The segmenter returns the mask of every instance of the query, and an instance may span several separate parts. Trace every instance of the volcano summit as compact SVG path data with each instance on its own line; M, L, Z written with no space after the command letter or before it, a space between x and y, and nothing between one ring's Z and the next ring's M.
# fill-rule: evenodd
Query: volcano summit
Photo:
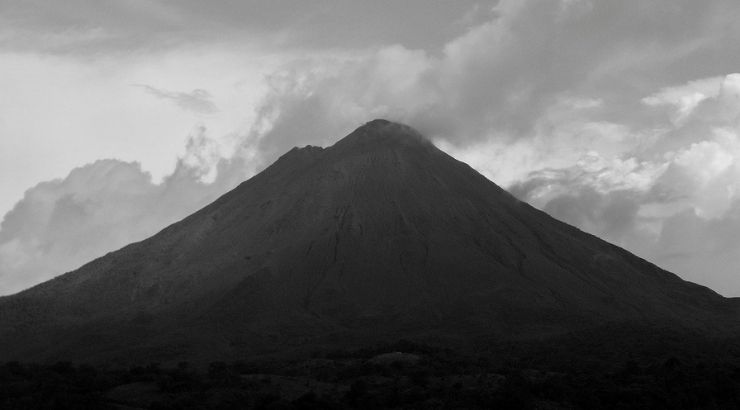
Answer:
M263 171L206 207L148 239L112 252L78 269L20 293L0 299L0 358L95 360L157 359L161 361L185 358L224 359L312 346L424 336L442 339L488 338L497 340L555 335L608 323L668 327L719 333L735 326L737 314L732 302L701 286L683 280L615 246L561 222L520 201L466 165L445 154L409 126L376 119L365 124L329 148L294 148Z

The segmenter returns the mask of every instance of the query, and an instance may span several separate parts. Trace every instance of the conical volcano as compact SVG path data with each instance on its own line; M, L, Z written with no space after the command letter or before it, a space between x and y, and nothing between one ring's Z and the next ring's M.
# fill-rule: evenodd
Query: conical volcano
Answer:
M18 294L0 299L0 358L110 358L135 357L162 360L187 357L230 358L306 345L338 343L352 337L395 338L419 335L496 338L542 336L611 322L710 330L725 328L737 318L731 303L710 290L685 281L617 247L552 218L517 199L463 163L453 159L408 126L377 119L362 126L329 148L308 147L292 149L263 171L204 208L148 239L113 252L69 273Z

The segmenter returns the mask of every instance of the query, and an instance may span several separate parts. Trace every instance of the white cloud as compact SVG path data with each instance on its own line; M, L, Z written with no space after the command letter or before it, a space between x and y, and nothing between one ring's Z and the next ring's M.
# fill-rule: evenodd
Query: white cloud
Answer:
M692 113L700 103L710 98L716 98L719 93L722 82L725 77L713 77L710 78L691 81L684 85L675 87L667 87L656 93L641 99L644 104L655 107L660 106L668 106L674 109L672 116L672 122L676 125L680 126Z
M119 61L117 57L103 56L82 61L62 56L9 53L0 53L0 88L4 92L0 102L0 215L10 209L28 187L40 181L61 177L75 167L103 158L114 158L126 161L136 161L158 181L173 171L178 156L184 153L185 140L192 130L202 126L207 127L211 136L219 139L227 156L237 143L232 136L249 128L254 117L254 108L266 89L261 76L272 70L282 56L264 56L247 47L238 52L213 46L207 50L201 49L178 50L156 55L138 55ZM211 103L219 107L219 111L206 115L165 103L130 85L137 83L152 84L166 90L209 89Z
M737 115L740 111L740 99L736 98L736 74L706 80L690 81L686 84L665 88L641 101L651 105L667 105L681 114L681 120L667 119L668 123L661 124L659 133L646 147L645 140L621 139L627 143L615 159L607 160L601 152L593 152L571 166L534 172L513 186L515 194L562 219L623 246L693 281L707 285L724 294L733 295L740 293L740 279L733 268L740 263L740 199L737 195L740 185L740 129ZM702 100L687 110L684 97L696 94L701 89Z
M208 144L203 134L194 136L185 157L179 161L175 171L160 183L154 183L150 174L143 171L138 163L115 160L101 160L75 169L64 178L42 183L28 190L24 196L4 218L0 227L0 288L3 294L11 293L76 268L93 259L135 241L141 240L204 206L249 176L254 170L240 158L212 163L202 157L203 146ZM203 177L212 171L216 174L209 183L202 182Z

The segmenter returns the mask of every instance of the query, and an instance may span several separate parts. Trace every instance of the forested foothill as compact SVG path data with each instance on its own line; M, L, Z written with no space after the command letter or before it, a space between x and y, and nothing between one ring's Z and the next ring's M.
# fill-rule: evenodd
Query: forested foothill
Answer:
M0 365L0 409L227 409L396 408L401 409L486 408L559 409L740 408L740 350L735 340L711 341L694 334L634 330L616 338L605 333L587 332L539 342L495 344L453 348L434 346L405 340L353 350L317 350L281 357L263 357L233 362L150 364L138 366L120 367L62 362L43 364L8 362Z

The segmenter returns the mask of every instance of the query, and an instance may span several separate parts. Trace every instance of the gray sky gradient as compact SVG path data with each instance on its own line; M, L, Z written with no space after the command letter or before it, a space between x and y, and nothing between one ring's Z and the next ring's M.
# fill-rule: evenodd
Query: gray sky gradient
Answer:
M732 0L603 0L447 1L117 1L0 1L0 85L11 97L0 103L0 176L0 212L7 212L0 228L0 293L10 293L67 271L98 255L147 236L210 201L296 145L328 145L369 119L383 117L406 122L433 138L438 145L522 198L556 217L624 247L683 276L726 295L740 295L740 199L740 52L740 4Z

